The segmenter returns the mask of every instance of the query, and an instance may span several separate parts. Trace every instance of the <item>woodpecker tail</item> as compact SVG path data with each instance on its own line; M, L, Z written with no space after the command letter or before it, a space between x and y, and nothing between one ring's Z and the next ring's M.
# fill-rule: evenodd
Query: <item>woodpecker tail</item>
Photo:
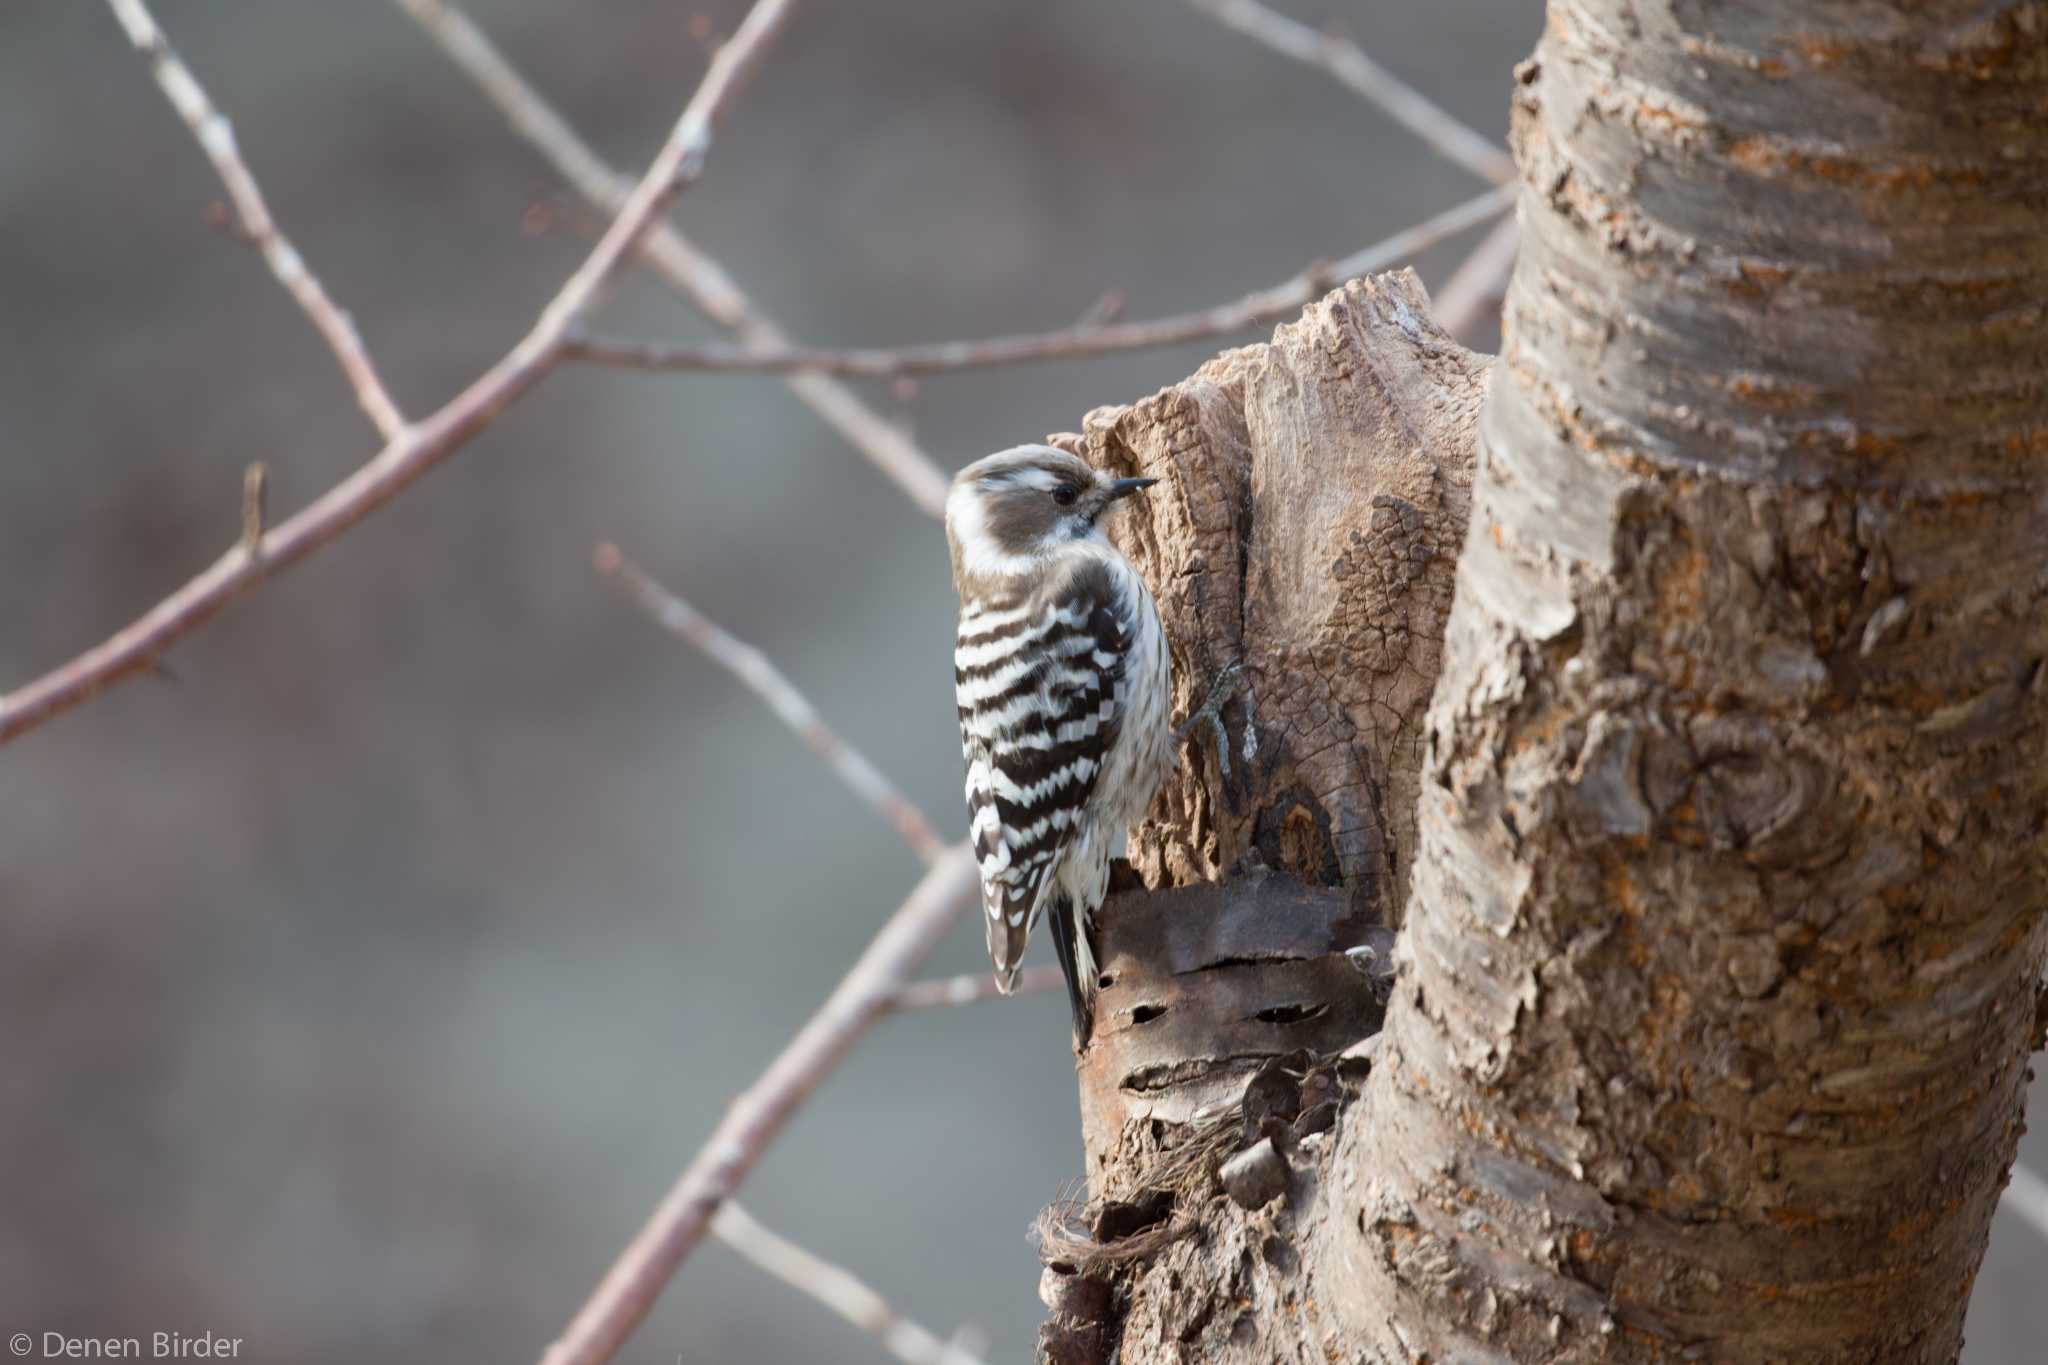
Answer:
M1096 987L1094 954L1086 939L1087 930L1080 922L1073 900L1061 895L1048 909L1048 919L1058 962L1063 974L1069 999L1076 1051L1085 1049L1092 1033L1093 1001Z
M1036 921L1036 911L1031 908L1041 895L1042 877L1017 883L983 879L982 898L985 911L986 940L995 980L1000 992L1006 995L1013 991L1021 968L1030 933Z

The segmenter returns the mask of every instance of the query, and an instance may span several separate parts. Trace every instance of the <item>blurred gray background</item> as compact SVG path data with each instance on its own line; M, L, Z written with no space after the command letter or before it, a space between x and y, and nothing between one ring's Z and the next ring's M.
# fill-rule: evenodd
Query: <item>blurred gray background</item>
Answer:
M771 379L564 371L419 488L174 651L171 678L135 680L8 749L1 763L0 1331L241 1336L251 1360L530 1359L567 1318L724 1107L824 993L918 874L912 857L737 685L617 601L589 571L592 542L607 537L773 657L950 832L961 827L949 668L952 606L940 533ZM737 110L678 221L803 341L875 344L1067 325L1112 287L1143 317L1231 299L1453 204L1478 188L1352 95L1172 3L871 3L807 6ZM0 19L0 683L12 685L105 636L230 543L244 464L270 462L277 508L293 510L364 458L374 443L328 355L255 256L206 225L220 188L103 7L78 0L13 0ZM427 412L508 345L585 250L586 216L482 99L393 7L325 0L163 4L158 16L235 125L281 221L359 324L409 411ZM1041 1311L1027 1221L1081 1169L1063 1002L1048 996L887 1021L778 1142L746 1194L763 1220L856 1270L940 1332L975 1323L998 1360L1024 1360ZM692 13L729 32L740 5L494 0L471 11L614 162L637 171L704 68ZM877 399L949 467L1183 377L1210 346L935 379ZM1478 128L1504 133L1510 68L1535 41L1536 0L1320 1L1293 12L1339 23ZM873 1344L713 1245L692 1261L625 1358L681 1362L881 1360ZM1972 1365L2042 1360L2044 1245L2002 1214L1970 1317ZM705 340L715 335L648 275L631 274L607 314L614 330ZM969 921L935 966L977 970L984 952ZM1434 287L1475 239L1471 235L1417 262ZM524 229L533 205L553 205L554 231Z

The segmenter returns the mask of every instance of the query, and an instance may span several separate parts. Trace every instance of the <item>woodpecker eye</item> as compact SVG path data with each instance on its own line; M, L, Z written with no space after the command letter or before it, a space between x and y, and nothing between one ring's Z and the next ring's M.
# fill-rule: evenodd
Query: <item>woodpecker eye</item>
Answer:
M1080 491L1078 487L1072 484L1063 483L1052 490L1051 496L1057 504L1064 507L1073 505L1076 501Z

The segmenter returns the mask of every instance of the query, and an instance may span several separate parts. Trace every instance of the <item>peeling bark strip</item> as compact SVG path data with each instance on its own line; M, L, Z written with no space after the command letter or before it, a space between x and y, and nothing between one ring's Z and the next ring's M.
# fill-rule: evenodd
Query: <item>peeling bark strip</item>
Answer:
M1407 954L1376 1069L1337 1159L1357 1179L1340 1286L1323 1284L1363 1352L1397 1360L1947 1362L1958 1354L1964 1307L2019 1130L2035 981L2048 949L2048 367L2048 16L2040 4L1555 0L1537 58L1522 69L1515 113L1524 248L1511 292L1430 746Z
M1079 1060L1084 1138L1096 1170L1118 1149L1124 1127L1133 1122L1189 1123L1202 1110L1238 1100L1250 1076L1271 1059L1300 1051L1335 1054L1380 1028L1385 1003L1346 951L1364 944L1391 951L1392 935L1355 910L1342 889L1316 890L1273 874L1229 882L1115 895L1102 912L1098 949L1102 975L1094 1038ZM1112 1191L1127 1172L1106 1169L1097 1192Z

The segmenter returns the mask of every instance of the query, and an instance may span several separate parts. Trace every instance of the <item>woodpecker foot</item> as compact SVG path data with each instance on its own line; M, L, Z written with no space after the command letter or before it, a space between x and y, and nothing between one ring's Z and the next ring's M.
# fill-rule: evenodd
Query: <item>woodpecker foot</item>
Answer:
M1205 728L1213 735L1220 774L1227 783L1230 777L1229 739L1221 720L1221 709L1240 689L1243 683L1244 665L1240 662L1233 662L1226 665L1218 672L1202 705L1174 729L1176 746L1185 743L1196 730Z

